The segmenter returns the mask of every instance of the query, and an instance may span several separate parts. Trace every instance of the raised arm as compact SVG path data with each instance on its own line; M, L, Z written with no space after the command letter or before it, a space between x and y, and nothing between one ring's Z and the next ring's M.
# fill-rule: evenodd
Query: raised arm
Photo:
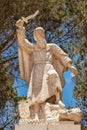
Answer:
M32 43L27 40L29 39L26 39L25 31L25 27L23 27L24 23L28 23L28 20L32 19L39 14L39 10L37 10L33 15L29 15L29 16L25 18L23 17L19 20L16 22L17 32L16 30L17 34L18 42L19 46L25 50L27 51L25 52L29 52L28 53L33 51L33 44Z
M24 23L24 21L20 19L20 21L19 19L16 23L17 30L16 30L18 42L19 47L23 49L27 52L29 53L33 51L33 44L28 41L28 39L26 39L25 31L25 27L23 27Z

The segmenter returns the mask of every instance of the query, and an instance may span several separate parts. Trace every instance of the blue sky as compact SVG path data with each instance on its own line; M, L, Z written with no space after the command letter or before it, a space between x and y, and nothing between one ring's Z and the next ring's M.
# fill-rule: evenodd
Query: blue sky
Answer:
M73 92L74 84L73 79L72 81L73 76L72 72L69 70L64 73L65 81L65 85L63 89L63 102L65 103L66 107L70 106L75 107L76 101L73 96Z

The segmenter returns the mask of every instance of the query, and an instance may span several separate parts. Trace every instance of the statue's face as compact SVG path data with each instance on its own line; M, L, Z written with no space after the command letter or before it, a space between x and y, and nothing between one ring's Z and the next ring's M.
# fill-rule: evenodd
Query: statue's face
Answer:
M36 42L39 42L43 40L44 38L45 40L45 32L43 28L41 27L39 27L35 29L34 32L34 38Z

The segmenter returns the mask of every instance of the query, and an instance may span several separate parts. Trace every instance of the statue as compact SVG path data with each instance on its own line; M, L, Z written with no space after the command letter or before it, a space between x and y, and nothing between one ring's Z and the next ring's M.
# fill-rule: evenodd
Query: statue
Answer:
M27 38L26 40L25 32L25 28L23 27L24 23L28 23L29 18L30 19L33 19L39 13L38 11L33 15L26 17L28 18L23 18L17 21L16 24L17 29L18 47L18 51L20 74L22 79L26 81L27 85L29 88L27 96L27 104L29 105L30 113L31 114L32 109L30 108L33 108L34 114L34 121L39 121L39 118L40 106L44 113L44 117L44 118L48 116L45 116L48 113L46 108L47 104L54 104L55 107L57 107L55 105L58 105L58 111L59 109L59 108L64 109L65 106L63 102L62 101L62 87L64 86L64 82L63 73L65 71L69 68L73 73L75 76L77 73L77 72L76 68L72 66L72 61L66 53L59 47L56 44L52 43L47 43L46 39L45 38L45 30L41 27L37 27L34 31L34 38L36 42L36 44L32 44ZM48 105L50 109L50 107L52 105Z

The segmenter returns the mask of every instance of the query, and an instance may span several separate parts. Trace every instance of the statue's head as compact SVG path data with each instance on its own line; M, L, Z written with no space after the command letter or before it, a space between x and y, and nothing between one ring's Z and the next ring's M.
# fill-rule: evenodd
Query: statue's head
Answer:
M34 31L34 39L36 42L39 48L43 48L42 49L46 47L45 33L45 30L41 27L37 27Z
M45 39L45 30L41 27L37 27L34 31L34 40L37 42L43 40L41 39Z

